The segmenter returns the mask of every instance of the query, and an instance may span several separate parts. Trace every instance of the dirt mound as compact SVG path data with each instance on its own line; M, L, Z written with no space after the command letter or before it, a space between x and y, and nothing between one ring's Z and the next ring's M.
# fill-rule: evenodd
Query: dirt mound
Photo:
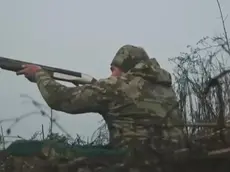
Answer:
M123 171L127 171L129 170L124 170L123 164L120 159L110 158L101 158L103 157L96 158L80 157L72 160L57 158L44 158L46 159L36 156L29 156L25 157L15 156L10 155L5 152L1 152L0 155L1 166L0 169L1 172L74 172L78 171L85 172L104 172L110 170L115 171L113 170L119 169L120 172L123 169Z
M31 141L21 140L13 143L5 150L0 153L0 172L50 172L72 172L80 171L84 172L93 171L106 171L110 168L114 170L116 168L122 167L122 157L124 157L125 152L118 150L113 150L99 146L77 146L71 147L64 144L51 141Z
M98 158L88 158L80 157L73 160L61 159L56 158L52 159L46 159L36 156L30 156L26 157L14 156L10 155L5 152L0 152L0 160L1 164L0 169L1 172L107 172L111 171L115 172L130 172L154 171L155 167L150 168L146 169L146 167L139 167L139 171L135 170L134 168L137 164L130 165L125 167L121 160L117 159L117 160ZM220 172L218 171L225 172L229 172L230 168L230 158L219 158L217 159L187 160L182 162L161 164L169 167L165 170L168 172Z
M208 150L203 147L192 147L169 152L164 152L159 153L147 150L140 151L136 154L131 154L117 150L111 150L106 148L96 147L77 147L71 148L58 144L55 142L27 141L23 140L24 141L18 141L9 146L6 150L0 152L0 172L111 172L146 172L159 171L157 167L161 167L166 172L230 172L230 148L226 147L221 149L212 150Z

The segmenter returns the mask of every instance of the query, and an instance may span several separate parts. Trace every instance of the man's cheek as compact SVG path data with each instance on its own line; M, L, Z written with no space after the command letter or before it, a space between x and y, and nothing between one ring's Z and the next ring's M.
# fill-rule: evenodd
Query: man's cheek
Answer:
M113 71L112 74L112 76L117 76L117 71Z

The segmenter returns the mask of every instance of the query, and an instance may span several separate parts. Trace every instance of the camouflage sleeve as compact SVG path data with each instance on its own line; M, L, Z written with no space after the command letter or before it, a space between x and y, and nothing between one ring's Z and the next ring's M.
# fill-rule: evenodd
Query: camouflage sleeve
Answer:
M100 112L106 111L107 106L110 99L107 93L107 89L106 88L101 86L98 82L94 84L86 85L75 87L67 87L57 82L53 79L50 76L46 71L42 70L41 69L38 73L37 71L35 78L36 78L36 82L42 96L46 102L52 109L72 114L86 113L91 112L102 113Z

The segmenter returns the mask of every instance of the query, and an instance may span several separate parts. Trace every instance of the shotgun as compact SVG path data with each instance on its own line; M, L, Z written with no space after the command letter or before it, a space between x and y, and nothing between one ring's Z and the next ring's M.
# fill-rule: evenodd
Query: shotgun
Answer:
M29 64L37 65L41 67L45 70L48 71L52 78L56 80L68 82L75 84L75 85L80 84L90 84L96 81L96 79L90 75L79 72L69 70L53 67L43 65L21 61L13 59L2 57L0 57L0 68L4 69L9 71L16 72L23 69L22 65Z

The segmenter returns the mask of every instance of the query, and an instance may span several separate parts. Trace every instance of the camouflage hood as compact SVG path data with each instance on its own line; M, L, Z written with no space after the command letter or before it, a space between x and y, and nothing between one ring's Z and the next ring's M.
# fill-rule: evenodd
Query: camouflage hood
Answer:
M155 58L150 59L147 53L143 48L132 45L123 45L117 52L113 60L112 61L111 65L118 67L125 73L131 74L137 76L139 76L150 82L155 83L160 83L166 85L171 86L171 76L168 72L161 68Z
M156 83L163 84L171 87L172 81L170 73L160 67L159 63L157 62L155 58L153 58L146 61L143 61L139 63L133 68L128 71L128 74L130 74L141 77L148 81L152 83Z
M118 50L113 60L112 61L111 65L118 67L124 72L126 73L127 72L134 67L134 66L142 61L150 60L149 59L149 57L145 50L143 48L131 45L124 45Z

